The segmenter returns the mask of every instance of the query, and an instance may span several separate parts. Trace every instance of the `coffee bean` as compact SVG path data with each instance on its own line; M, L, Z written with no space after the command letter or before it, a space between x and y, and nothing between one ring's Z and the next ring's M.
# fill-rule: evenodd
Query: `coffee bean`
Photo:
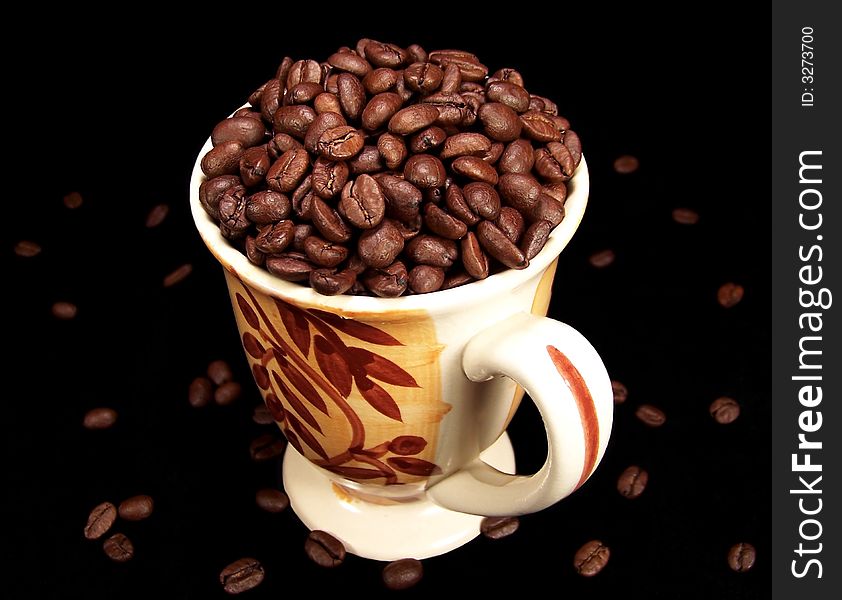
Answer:
M643 492L648 482L648 472L635 465L632 465L625 469L618 479L617 484L617 489L620 494L627 498L632 499L638 498Z
M338 243L346 243L351 237L351 230L336 210L327 205L321 198L313 198L310 214L313 223L323 237L330 241Z
M417 104L402 109L395 114L388 122L388 128L391 133L402 135L408 135L414 133L432 125L439 116L439 111L436 107L429 104Z
M461 72L456 64L450 63L443 69L443 76L440 88L441 93L456 93L460 91L462 83L462 77Z
M67 209L75 209L80 208L83 203L83 199L82 195L78 192L75 191L68 194L63 197L63 203Z
M263 510L270 513L280 513L287 509L289 505L289 498L283 491L272 488L262 488L257 491L255 497L256 504Z
M567 192L567 187L565 183L558 182L560 183L553 183L545 185L542 189L543 193L552 197L563 206L566 200Z
M496 190L487 182L474 182L466 185L463 189L463 193L465 200L473 213L484 219L493 220L499 216L501 209L501 203L500 198ZM456 160L460 160L473 157L464 157Z
M563 182L569 180L572 176L575 170L575 161L566 146L557 142L552 142L545 148L540 148L534 152L535 159L534 168L537 173L548 182L555 183Z
M390 68L381 67L371 71L363 77L362 82L363 86L368 94L372 96L392 90L395 86L400 76L397 71Z
M204 181L200 186L199 195L200 203L208 214L215 219L219 219L218 205L224 193L230 188L241 184L239 177L232 175L225 175Z
M188 401L190 405L196 408L202 407L207 405L213 397L213 389L211 381L207 378L203 377L196 377L191 383L188 390Z
M356 273L348 269L339 271L331 268L322 268L311 271L309 278L310 285L316 291L324 295L333 295L344 294L353 287L356 282Z
M261 120L243 116L239 117L235 116L224 120L215 126L211 135L211 139L214 146L231 141L237 142L245 148L255 146L264 142L267 134L265 127Z
M429 154L417 154L410 157L406 162L404 169L404 175L405 179L422 190L439 187L445 184L446 174L445 168L441 161L436 157Z
M605 249L594 253L589 256L588 261L593 267L600 268L604 268L611 265L615 261L616 256L613 250L609 249Z
M488 74L488 70L486 66L480 63L478 58L474 54L460 50L440 50L429 53L429 61L445 67L449 64L455 64L459 69L463 79L467 81L481 81L485 79Z
M496 81L506 81L523 87L524 82L521 74L517 70L510 68L506 68L496 71L489 79L490 84Z
M444 282L445 274L443 268L426 265L416 265L408 274L408 283L411 290L417 293L428 293L439 290Z
M126 562L133 558L134 554L134 548L132 543L123 533L116 533L104 541L103 548L106 555L113 561L121 563Z
M408 59L414 62L427 62L428 56L427 52L420 45L416 44L412 44L406 48Z
M266 176L266 180L270 188L278 192L285 193L293 191L298 185L307 172L309 165L309 158L307 152L302 148L292 148L279 157L271 166L268 171Z
M409 154L402 137L389 133L384 133L378 139L377 148L387 167L392 170L399 169Z
M14 250L15 254L18 256L27 258L37 256L42 250L41 246L36 242L28 240L21 240L15 245Z
M129 498L120 503L118 509L118 513L121 518L130 521L139 521L147 518L152 514L154 507L154 502L151 496L147 495L138 495Z
M736 572L744 572L753 568L756 560L756 549L752 544L746 543L738 543L731 547L728 554L728 563L730 568Z
M355 157L348 162L351 173L355 175L377 173L385 169L385 165L383 159L377 147L370 145L366 145Z
M475 280L469 275L462 271L457 271L455 272L450 272L446 277L441 289L449 289L470 283L470 282Z
M451 267L454 261L458 259L458 249L454 241L436 236L421 234L409 241L406 247L406 256L415 263L445 268Z
M252 460L260 462L272 459L281 455L285 448L286 444L285 440L278 438L271 434L264 434L255 439L250 443L249 452Z
M496 185L498 181L498 175L494 167L480 157L474 156L462 156L455 159L452 164L452 168L454 172L475 181L483 182L492 185Z
M365 106L362 112L361 121L364 128L370 131L374 131L383 127L400 109L403 103L401 97L393 92L384 92L374 96Z
M344 561L346 554L346 550L343 543L325 531L315 530L310 532L305 542L304 549L307 556L318 565L323 567L330 568L337 567Z
M294 214L301 219L310 220L314 196L312 192L312 175L303 178L300 183L293 192L291 198L292 209Z
M462 189L454 184L447 188L445 195L445 200L448 210L457 218L469 226L475 225L480 221L480 217L474 213L468 204L464 196Z
M340 73L337 79L337 93L343 113L346 117L352 121L356 121L360 116L365 105L366 96L364 87L357 77L349 73Z
M423 577L423 566L420 560L412 558L407 558L391 562L384 567L382 573L382 579L386 588L397 591L407 589L416 585L420 582Z
M371 269L364 274L363 279L366 286L373 294L379 297L396 297L402 295L406 290L408 286L408 273L403 261L396 261L384 268L378 269Z
M362 79L367 74L372 71L372 66L363 58L355 54L346 52L342 53L335 53L326 60L331 66L343 71L346 71Z
M289 253L285 253L285 255L274 257L267 257L266 262L266 268L273 274L284 280L293 282L309 280L309 274L313 269L313 265L302 255L296 255Z
M528 261L538 255L546 244L553 227L549 221L539 220L531 224L523 235L519 247Z
M550 116L541 111L528 111L519 116L521 122L523 136L537 142L547 143L561 140L561 136Z
M537 202L529 212L527 216L532 221L544 220L549 222L552 228L556 227L563 219L565 215L565 211L563 205L558 202L552 197L541 192Z
M506 517L486 517L482 520L480 529L482 534L487 538L494 540L505 538L515 533L519 527L519 520L517 517L510 516Z
M103 535L112 527L117 517L117 509L114 504L107 502L103 502L95 507L89 514L84 530L84 534L85 538L91 540L100 538Z
M482 105L478 112L478 116L483 125L484 130L489 137L494 140L504 142L510 142L518 138L521 132L522 124L516 112L509 107L499 102L490 102Z
M51 312L54 317L61 320L70 320L76 317L78 310L77 306L72 303L64 301L54 302L51 308Z
M639 167L639 162L636 157L629 155L623 155L614 160L614 169L617 173L624 174L629 174L635 172Z
M484 220L477 225L477 237L482 248L489 254L497 260L509 268L520 269L526 268L530 264L528 260L517 246L509 240L503 232L490 221Z
M441 84L444 73L439 66L431 63L423 62L417 62L408 66L404 71L404 79L408 88L416 92L423 94L428 94L438 89Z
M271 190L263 190L255 193L247 198L246 202L245 215L248 220L257 225L265 225L275 223L288 217L291 211L291 203L288 197L282 193Z
M402 65L407 59L407 52L395 44L378 42L372 40L366 43L364 49L364 57L376 67L397 67Z
M188 263L180 266L168 274L163 279L163 285L166 289L179 283L188 277L192 272L193 266Z
M294 234L294 223L290 220L286 219L278 222L272 225L266 225L258 228L258 234L254 241L257 249L266 254L278 254L284 251L291 242Z
M610 549L598 540L589 541L579 549L574 556L574 566L578 574L586 577L590 577L599 573L606 565L610 556Z
M456 240L464 237L467 232L467 228L466 224L451 215L446 211L431 203L427 203L424 208L424 222L432 232L444 238Z
M357 251L359 256L365 264L375 268L384 268L392 264L404 248L404 241L403 237L393 223L389 220L385 220L373 229L367 230L360 236L357 246Z
M315 229L311 224L305 223L295 225L293 239L291 246L295 251L303 253L305 248L306 239L310 236L314 234Z
M207 369L207 375L214 384L218 386L233 380L233 373L229 364L225 360L218 359L209 363Z
M334 160L345 160L353 157L361 151L365 144L364 137L359 131L352 127L348 126L340 126L326 130L319 138L317 145L317 151L324 157Z
M118 418L118 414L114 409L106 407L100 407L89 410L84 416L83 421L84 428L91 430L98 430L107 429L114 425Z
M338 96L327 92L323 92L314 99L313 104L315 110L319 115L331 112L329 113L340 114L341 112L341 105Z
M431 126L413 135L410 139L409 149L414 153L423 153L434 149L441 145L446 140L447 136L446 132L442 128L435 126Z
M313 124L318 115L313 108L306 105L289 105L282 106L276 110L273 116L274 129L275 133L285 133L299 140L303 140L309 127Z
M343 187L340 202L338 206L339 214L352 225L363 230L371 229L379 225L385 216L386 202L384 194L376 180L370 176L364 174L357 177L356 180L350 181Z
M275 421L271 412L265 404L262 403L254 407L252 418L253 422L259 425L272 425Z
M201 164L202 170L208 178L214 178L223 175L229 175L238 174L239 170L239 161L245 149L242 144L236 141L228 141L220 144L211 149L202 159Z
M622 383L616 380L612 380L611 383L613 394L614 404L620 404L624 403L627 399L628 395L628 390L626 386Z
M516 173L505 173L499 176L499 181L497 187L500 194L507 204L524 213L527 213L535 206L542 191L541 185L531 175Z
M518 243L524 230L525 225L523 215L513 207L505 206L499 209L499 213L494 221L495 225L514 243ZM499 204L499 196L497 201Z
M666 420L666 416L664 412L655 406L648 404L642 404L636 410L635 415L645 424L651 427L658 427L664 424Z
M322 134L330 129L347 125L345 118L336 112L327 111L319 113L313 122L309 127L304 137L304 148L309 152L314 154L318 152L318 142Z
M740 406L735 400L729 397L719 397L710 404L709 411L712 417L720 424L727 424L731 423L737 419L740 413Z
M444 145L440 154L442 160L463 156L481 156L491 150L492 144L491 140L483 134L475 133L460 133L449 137L444 141Z
M672 211L672 217L675 222L680 224L689 225L696 224L699 220L699 214L694 210L687 208L677 208Z
M315 235L311 235L304 241L304 249L305 253L312 263L324 267L335 267L345 260L348 256L348 248L323 239Z
M729 282L724 284L718 289L717 296L718 303L725 308L731 308L737 305L742 300L744 293L744 289L741 285L731 282Z
M218 405L223 406L229 405L239 399L242 393L242 386L238 383L233 381L229 381L222 384L214 391L214 400Z
M259 94L259 102L251 102L255 106L259 106L262 118L268 123L272 123L274 113L280 107L284 90L284 82L276 78L268 81L249 97L257 100Z
M518 113L523 113L528 110L530 97L528 92L522 86L506 81L495 81L488 84L486 88L486 95L489 101L502 103Z
M513 173L528 174L531 172L535 162L535 155L531 144L528 140L518 139L508 144L505 148L500 158L498 166L501 173Z
M230 594L238 594L252 589L259 585L264 579L265 573L264 569L260 562L253 558L242 558L230 564L223 569L220 574L220 582L226 592Z

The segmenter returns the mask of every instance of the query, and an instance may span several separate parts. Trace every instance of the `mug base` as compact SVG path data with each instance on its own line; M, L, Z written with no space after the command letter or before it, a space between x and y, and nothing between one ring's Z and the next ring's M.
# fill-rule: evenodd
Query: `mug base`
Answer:
M347 551L361 557L384 561L391 561L406 558L422 559L444 554L465 544L479 535L482 517L448 510L423 497L408 503L387 505L375 504L354 498L342 492L329 478L292 448L288 446L283 462L283 482L293 510L310 530L323 530L341 540ZM503 472L515 474L514 450L505 431L494 444L482 453L480 458L488 464Z

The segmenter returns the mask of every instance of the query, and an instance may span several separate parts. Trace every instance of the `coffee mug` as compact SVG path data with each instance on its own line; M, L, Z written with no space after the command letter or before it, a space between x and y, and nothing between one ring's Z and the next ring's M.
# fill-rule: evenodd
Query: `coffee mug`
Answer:
M518 515L542 510L573 492L589 478L604 454L612 426L613 396L607 371L593 346L572 327L546 317L558 256L577 228L587 205L589 181L585 158L568 184L564 218L526 269L505 271L456 288L392 299L349 295L324 296L304 285L284 281L253 264L226 240L199 203L199 185L205 180L197 159L190 188L193 218L203 240L222 265L248 363L269 410L289 442L283 465L284 484L294 511L310 529L326 530L342 541L350 552L373 559L421 558L447 552L478 535L482 516ZM526 390L540 411L547 431L548 456L542 468L532 476L514 475L514 453L505 431ZM208 140L199 157L212 147Z

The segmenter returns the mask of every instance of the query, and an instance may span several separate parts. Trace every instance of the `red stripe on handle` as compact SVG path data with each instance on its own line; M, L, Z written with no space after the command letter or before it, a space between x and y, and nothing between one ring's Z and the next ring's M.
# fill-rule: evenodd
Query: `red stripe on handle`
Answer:
M547 352L566 385L570 390L577 404L583 428L585 445L585 458L582 473L579 481L576 486L577 490L586 480L596 464L599 442L599 427L596 409L592 396L581 374L566 355L553 346L548 344Z

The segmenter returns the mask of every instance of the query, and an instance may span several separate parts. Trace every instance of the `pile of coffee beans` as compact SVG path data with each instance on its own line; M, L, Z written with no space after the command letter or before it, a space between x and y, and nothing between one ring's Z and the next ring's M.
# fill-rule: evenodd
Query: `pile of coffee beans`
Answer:
M154 509L154 502L151 496L143 494L128 498L116 506L112 503L107 501L98 505L91 510L84 528L84 537L89 540L96 540L108 533L119 517L127 521L140 521L150 517ZM112 560L116 562L126 562L134 557L134 547L131 541L125 534L118 532L105 539L103 546L104 553Z
M200 204L218 222L223 236L240 248L252 262L284 280L308 283L321 294L360 294L390 297L456 287L505 269L524 269L543 247L552 229L563 219L567 185L582 157L580 141L552 100L528 93L520 73L508 67L492 73L473 53L460 50L426 51L416 44L407 48L363 38L353 48L343 47L323 61L283 59L275 76L249 96L249 104L212 129L213 148L202 158L201 167L206 177L200 188Z

